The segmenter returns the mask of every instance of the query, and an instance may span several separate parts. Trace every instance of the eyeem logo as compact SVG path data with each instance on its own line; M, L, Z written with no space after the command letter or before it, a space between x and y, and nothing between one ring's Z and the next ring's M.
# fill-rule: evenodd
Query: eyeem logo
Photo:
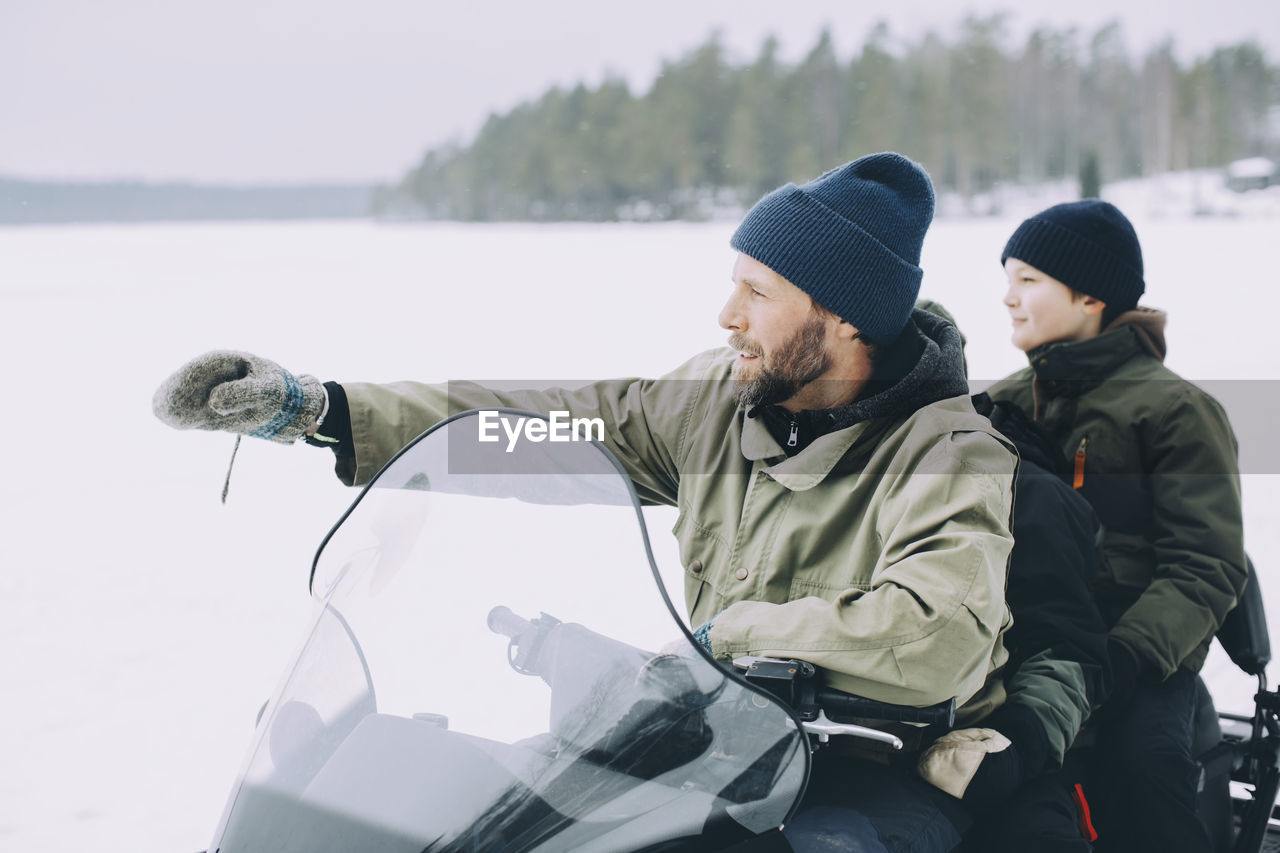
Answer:
M550 411L547 421L537 418L515 417L509 415L504 418L498 411L480 411L478 421L478 441L492 443L501 441L501 433L505 433L507 440L506 452L511 453L520 438L537 443L543 441L560 442L604 440L604 421L600 418L571 418L569 411Z

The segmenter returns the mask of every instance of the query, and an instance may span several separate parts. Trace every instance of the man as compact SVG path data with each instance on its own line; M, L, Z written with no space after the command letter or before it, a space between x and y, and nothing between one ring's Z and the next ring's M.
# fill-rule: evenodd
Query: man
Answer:
M412 438L453 411L504 406L602 419L605 443L630 474L642 499L678 506L677 536L686 573L686 602L696 638L719 660L752 653L804 659L822 668L832 686L884 701L923 706L957 696L965 719L978 718L1000 701L1001 635L1008 621L1003 598L1016 456L968 400L960 338L951 325L913 307L921 281L920 249L935 206L932 187L923 169L895 153L856 159L802 186L786 185L754 205L730 241L738 251L730 295L719 318L732 347L698 355L661 380L609 380L575 390L497 392L468 383L325 384L244 353L209 353L184 366L156 392L155 412L174 427L223 429L286 441L302 438L335 448L338 476L349 485L363 483ZM961 804L918 779L911 760L889 766L820 753L803 807L786 829L787 842L796 850L950 850L969 820Z

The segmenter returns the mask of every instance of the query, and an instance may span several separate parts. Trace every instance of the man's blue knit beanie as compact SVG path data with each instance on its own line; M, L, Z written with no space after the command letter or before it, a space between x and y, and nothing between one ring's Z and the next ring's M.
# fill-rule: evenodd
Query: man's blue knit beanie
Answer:
M732 248L762 263L810 295L820 305L851 324L872 342L887 343L896 338L906 323L918 295L922 274L919 264L922 242L934 212L934 193L928 174L917 164L896 153L878 153L847 163L799 187L790 183L766 195L752 207L730 240Z
M1045 273L1074 290L1102 300L1109 308L1124 310L1134 307L1145 290L1143 261L1139 242L1132 224L1115 206L1097 199L1088 199L1053 206L1024 221L1010 238L1001 255L1001 265L1013 257Z

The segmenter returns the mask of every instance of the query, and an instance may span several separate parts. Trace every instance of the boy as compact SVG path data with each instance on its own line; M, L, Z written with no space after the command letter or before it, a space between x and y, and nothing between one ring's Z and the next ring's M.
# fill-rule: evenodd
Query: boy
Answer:
M1027 354L1031 365L989 388L992 399L1013 402L1051 435L1066 457L1070 483L1093 506L1103 526L1102 569L1094 590L1109 631L1107 645L1113 676L1110 695L1098 713L1097 772L1090 792L1100 850L1210 850L1209 838L1195 814L1197 773L1190 749L1195 680L1215 631L1237 600L1246 580L1236 440L1223 409L1211 396L1163 366L1165 313L1136 305L1145 288L1140 244L1129 220L1111 204L1094 199L1056 205L1021 223L1000 256L1009 284L1004 300L1013 324L1012 342Z

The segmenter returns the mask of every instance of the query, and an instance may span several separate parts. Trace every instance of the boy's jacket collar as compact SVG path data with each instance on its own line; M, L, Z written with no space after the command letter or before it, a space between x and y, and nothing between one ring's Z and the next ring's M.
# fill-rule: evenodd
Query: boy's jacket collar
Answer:
M1070 383L1078 393L1092 386L1135 355L1145 353L1163 361L1166 349L1163 331L1167 316L1163 311L1140 307L1116 317L1103 334L1085 340L1049 343L1028 352L1027 357L1037 381L1054 387L1054 383Z

